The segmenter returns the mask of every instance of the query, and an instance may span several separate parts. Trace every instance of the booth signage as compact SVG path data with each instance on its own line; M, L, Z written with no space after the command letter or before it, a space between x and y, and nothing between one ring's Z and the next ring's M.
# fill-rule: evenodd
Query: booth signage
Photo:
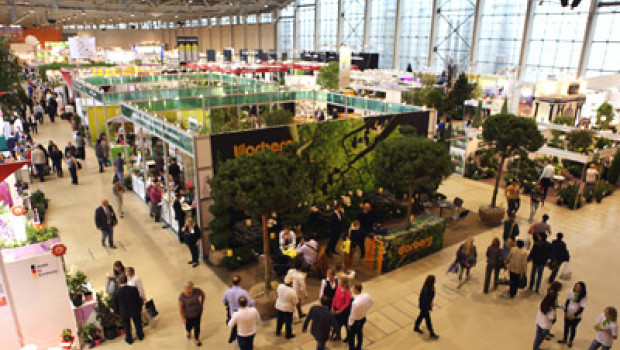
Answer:
M178 129L169 125L165 122L153 117L146 113L135 109L124 104L121 104L121 111L122 115L137 125L156 135L167 142L183 150L193 156L193 138L189 135Z
M74 83L74 85L75 89L86 94L91 97L99 101L102 101L102 93L88 86L82 82L78 80L77 79Z
M53 255L58 257L63 256L66 254L67 248L64 244L60 243L53 245L52 250L51 250Z

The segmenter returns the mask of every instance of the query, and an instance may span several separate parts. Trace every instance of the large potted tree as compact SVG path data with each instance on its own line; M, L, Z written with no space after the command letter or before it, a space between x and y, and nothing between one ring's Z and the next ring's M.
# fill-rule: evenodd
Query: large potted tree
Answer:
M411 227L411 217L414 193L423 188L434 190L440 185L441 181L450 175L454 170L449 153L443 145L426 138L409 135L404 135L388 139L378 145L374 156L374 172L378 184L396 193L407 193L407 228Z
M517 155L535 151L542 147L545 141L543 136L538 129L536 123L533 119L522 117L518 117L512 114L499 114L489 117L483 124L483 130L482 135L484 140L499 159L499 165L495 181L491 204L489 205L484 205L479 208L479 215L482 221L488 225L495 226L501 224L504 214L504 209L497 207L497 195L506 159Z
M302 173L300 165L301 160L297 155L285 152L277 154L270 151L261 151L250 156L245 155L218 164L218 171L210 181L211 195L215 203L231 207L241 211L254 218L260 218L262 225L264 264L264 285L250 289L256 301L256 306L263 317L269 317L275 315L274 303L276 294L272 291L271 276L272 268L269 249L270 245L267 224L267 218L271 213L286 211L298 206L300 202L304 201L308 187L307 174Z
M0 36L0 59L2 63L0 65L0 108L10 110L16 109L23 103L27 103L27 96L22 86L23 80L21 73L22 73L22 68L20 65L16 56L10 52L9 44Z

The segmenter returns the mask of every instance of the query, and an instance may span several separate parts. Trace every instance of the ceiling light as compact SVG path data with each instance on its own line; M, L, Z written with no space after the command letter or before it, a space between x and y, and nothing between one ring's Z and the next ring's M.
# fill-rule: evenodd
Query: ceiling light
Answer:
M136 15L132 13L130 16L133 17Z
M568 0L561 0L561 6L563 7L567 7L568 5Z
M573 0L571 5L571 9L573 9L578 6L579 6L579 5L581 1L582 0Z

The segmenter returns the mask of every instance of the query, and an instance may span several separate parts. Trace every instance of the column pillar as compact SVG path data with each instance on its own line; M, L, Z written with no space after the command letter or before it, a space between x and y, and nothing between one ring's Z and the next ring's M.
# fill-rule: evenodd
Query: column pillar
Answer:
M315 19L314 23L315 27L314 36L314 50L316 51L320 50L320 8L321 0L315 0Z
M593 38L594 30L598 18L596 13L598 6L598 0L592 0L590 5L587 23L586 25L579 63L577 71L577 78L584 77L585 73L589 59L591 50L591 43Z
M394 45L393 50L393 56L392 69L398 69L399 63L399 56L400 38L401 16L402 4L402 0L397 0L395 23Z
M474 23L473 28L472 39L470 45L470 51L469 72L476 72L476 65L478 54L478 42L480 37L480 33L481 19L485 0L476 0L475 8L474 13Z
M344 25L343 0L338 0L338 8L337 29L337 34L336 51L337 53L342 45L343 35Z
M364 24L363 33L362 52L369 52L369 38L371 27L371 14L372 8L371 4L372 0L365 0Z
M533 28L533 23L535 10L535 6L537 6L537 1L530 0L527 5L525 21L524 22L524 28L522 38L520 53L519 57L518 68L515 75L515 79L518 81L522 79L525 70L527 58L528 53L530 45L530 41Z
M434 64L435 54L435 38L437 23L437 18L438 4L439 0L433 0L432 6L431 23L430 33L429 40L429 46L428 50L427 65L431 71Z

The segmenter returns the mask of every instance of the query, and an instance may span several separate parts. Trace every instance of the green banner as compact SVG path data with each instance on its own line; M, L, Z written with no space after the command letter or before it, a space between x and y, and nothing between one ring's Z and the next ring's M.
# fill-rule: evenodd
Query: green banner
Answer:
M100 102L102 102L102 93L94 88L91 87L81 81L77 80L75 81L74 82L74 89L81 92L86 94L91 97Z
M133 107L121 104L121 112L124 117L128 119L136 125L145 129L149 132L171 144L183 150L190 155L194 156L193 143L193 137L179 129L169 124Z
M391 231L388 235L376 237L382 244L383 257L380 261L382 273L394 270L402 266L413 262L442 249L446 224L444 220L438 217L431 216L429 217L415 220L411 228L407 230L400 229L395 231Z

